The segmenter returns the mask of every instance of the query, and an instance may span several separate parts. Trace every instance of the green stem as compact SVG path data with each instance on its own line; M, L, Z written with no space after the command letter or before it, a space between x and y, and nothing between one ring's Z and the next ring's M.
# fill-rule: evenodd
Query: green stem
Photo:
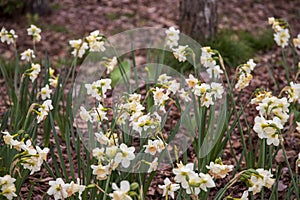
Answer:
M283 62L286 74L286 78L288 82L288 85L290 83L290 79L289 75L290 73L288 65L287 67L286 55L284 50L282 47L282 52Z

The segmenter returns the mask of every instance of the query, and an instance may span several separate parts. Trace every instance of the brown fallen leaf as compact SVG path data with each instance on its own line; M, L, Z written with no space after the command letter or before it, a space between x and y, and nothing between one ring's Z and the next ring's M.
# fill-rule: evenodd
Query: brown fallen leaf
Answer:
M280 149L277 154L275 158L275 159L278 163L285 162L284 154L283 153L282 149ZM297 155L296 151L292 150L288 151L286 151L287 158L289 159L295 157L296 153Z

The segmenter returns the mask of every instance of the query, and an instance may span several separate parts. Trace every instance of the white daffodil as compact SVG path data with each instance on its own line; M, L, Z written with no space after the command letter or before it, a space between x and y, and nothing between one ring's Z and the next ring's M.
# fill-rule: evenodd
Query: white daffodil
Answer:
M206 106L208 108L211 106L209 105L214 105L213 96L212 98L212 93L205 93L202 99L201 100L201 106Z
M27 30L28 35L34 36L33 37L33 41L35 42L39 42L41 39L41 34L40 36L41 31L42 30L34 25L31 25Z
M296 102L300 103L300 84L296 84L292 82L290 83L290 87L287 91L288 96L288 100L291 104L291 102Z
M37 34L41 33L41 29L34 25L30 25L30 26L27 30L28 35L34 35L35 33L39 33Z
M148 153L152 155L155 155L158 150L158 147L156 142L151 140L148 140L148 144L143 146L143 147L147 148L145 149L145 153Z
M300 48L300 34L299 34L296 36L298 37L293 39L293 43L295 47Z
M165 90L163 88L159 88L157 86L153 92L153 96L155 105L163 105L165 101L167 101L169 98L168 94L169 95L166 91L165 93Z
M21 149L25 151L27 153L25 154L32 155L36 155L37 153L36 149L34 148L30 139L28 139L21 147Z
M0 186L1 190L0 194L7 198L7 199L11 200L15 197L17 197L16 193L14 192L16 192L16 188L14 183L16 180L16 179L11 177L10 175L5 175L4 177L0 177Z
M209 87L211 86L205 83L203 83L199 85L196 85L194 89L194 93L195 95L200 97L201 96L202 96L208 92L208 90L212 89Z
M104 52L106 48L105 49L105 45L104 41L94 41L94 42L89 44L90 50L90 52L102 52L100 51Z
M110 158L114 158L118 151L118 147L114 145L107 147L106 150L106 155Z
M78 192L79 194L78 196L79 200L83 199L82 198L81 195L84 190L85 190L86 186L82 185L80 185L80 181L78 177L77 182L78 183L74 183L74 181L70 181L72 182L70 183L65 184L65 189L68 195L68 197L69 197Z
M163 189L163 196L167 196L168 195L172 197L174 200L174 192L178 190L180 187L180 185L178 184L172 184L172 183L169 178L165 178L164 181L164 185L158 185L160 189Z
M108 120L108 119L106 115L107 115L106 109L102 106L103 105L99 103L97 107L92 110L94 111L89 114L92 116L93 120L93 122L100 122L104 120Z
M201 183L201 179L198 174L193 171L192 171L189 176L188 182L189 186L190 187L186 188L186 192L187 194L191 194L198 195L200 193L200 189L199 187Z
M274 33L274 39L277 45L282 47L283 48L288 45L288 42L290 38L289 30L285 28L281 29Z
M95 136L98 142L103 145L107 145L109 142L109 138L107 138L105 134L102 132L98 132L100 133L95 133Z
M6 42L7 41L7 37L8 31L4 28L6 27L2 27L1 31L0 32L0 38L2 43Z
M96 175L97 179L100 180L104 180L108 177L109 173L109 166L107 165L108 166L104 166L100 164L98 165L91 165L91 167L93 170L93 175Z
M262 178L257 176L258 175L252 175L250 178L249 182L251 186L251 187L248 188L248 191L252 191L254 195L258 193L260 193L264 183Z
M115 157L115 162L117 163L121 163L124 168L128 168L130 164L130 161L134 159L135 157L134 153L135 149L134 147L127 147L127 145L123 143L119 146L121 152L118 152Z
M90 48L90 52L104 52L106 50L104 40L103 42L103 38L100 34L99 30L98 30L91 32L89 36L86 37L86 39L88 42L88 44Z
M64 181L60 178L58 178L54 181L49 181L50 188L48 189L47 194L54 197L55 200L64 199L68 197L68 194L66 190Z
M27 148L27 152L29 149L29 155L32 155L29 157L25 157L21 159L22 163L21 164L25 169L29 169L31 171L30 175L34 174L35 172L40 171L41 167L43 163L43 161L46 161L48 152L49 152L49 148L46 148L42 149L38 146L37 145L36 149L31 149L34 147L30 146L32 147ZM30 141L29 139L28 141Z
M45 100L41 106L40 104L40 108L38 110L39 114L38 112L37 119L37 123L39 123L45 119L49 112L49 111L53 109L52 102L52 100L46 100L46 102Z
M178 61L181 62L185 62L187 58L186 59L188 45L183 46L179 45L181 46L178 46L178 48L174 48L172 49L173 53L173 54Z
M239 199L242 200L248 200L248 195L249 195L247 190L245 191L244 191L241 198Z
M200 81L191 74L189 74L189 78L187 80L186 78L186 83L187 83L189 88L191 89L195 87L199 82Z
M128 193L130 190L130 183L126 180L124 180L120 182L120 188L114 183L112 183L112 189L114 190L112 194L111 192L109 195L112 199L113 200L132 200L132 199L128 194Z
M247 73L240 73L238 76L238 80L235 86L235 88L239 91L245 88L249 85L251 80L252 80L253 76L251 74Z
M89 122L87 121L93 122L92 117L88 111L82 106L80 108L81 112L80 110L80 115L81 119L87 122Z
M215 65L213 66L206 69L208 70L206 70L209 75L210 78L214 78L213 77L216 79L219 79L221 75L222 74L224 73L222 69L221 69L219 65Z
M171 78L171 76L168 76L168 75L164 73L165 74L161 74L158 78L157 81L159 82L157 83L163 84L163 85L168 83Z
M256 169L256 170L259 174L260 175L263 177L263 186L268 188L270 189L275 182L275 179L272 178L273 176L270 171L271 170L266 170L259 168L261 169Z
M157 112L153 112L155 113L149 113L146 115L141 116L136 120L138 121L132 121L131 125L133 129L134 130L136 131L141 135L143 131L146 132L147 132L148 129L152 129L154 131L158 129L160 127L161 123L161 118ZM147 134L150 134L149 130Z
M3 26L0 32L0 38L2 43L6 42L8 45L16 43L15 42L16 38L18 38L18 36L16 35L14 30L12 29L8 32Z
M40 64L38 64L32 63L31 65L31 69L29 70L33 70L28 74L31 81L34 82L34 81L38 76L41 70L41 68Z
M157 170L158 164L158 158L157 157L150 163L149 164L149 168L147 172L150 173Z
M175 174L175 176L174 180L178 183L181 183L181 185L184 189L188 188L188 184L187 180L189 176L193 171L194 167L194 163L189 163L185 165L184 165L181 163L177 163L177 168L175 168L171 171Z
M178 91L180 98L184 100L186 102L190 102L191 100L190 95L189 97L189 92L185 91L182 87L182 89Z
M234 166L232 165L225 165L212 162L210 162L210 165L205 167L208 169L210 169L209 173L217 179L221 178L225 178L228 173L229 172L233 170Z
M87 43L82 41L83 40L79 39L77 40L73 40L69 41L69 43L73 49L74 50L70 53L75 57L82 58L88 48L89 48Z
M101 149L97 147L98 148L94 148L92 152L93 156L97 158L97 160L104 160L105 153L105 149L103 148L101 148Z
M11 200L15 197L17 197L16 193L14 192L16 192L16 188L14 183L16 180L17 179L13 178L9 175L5 175L4 177L0 177L0 184L1 192L0 194L7 198L7 199Z
M222 84L214 82L212 82L210 86L211 88L211 92L214 96L216 98L221 99L222 97L223 92L224 94L224 89L222 85Z
M107 68L106 73L109 74L115 69L115 68L118 64L118 61L116 56L115 56L112 58L107 60L107 62L105 64L106 70Z
M42 100L44 100L48 98L48 99L52 97L50 96L52 92L51 88L50 90L48 83L45 87L41 88L41 91L40 92Z
M28 49L26 50L25 51L21 53L21 60L26 60L28 62L33 61L31 60L35 58L34 51L30 49Z
M284 125L287 121L289 117L289 105L287 98L284 97L280 99L276 97L273 96L269 98L264 98L258 105L256 108L261 116L264 116L268 118L272 118L276 117L280 119L282 125Z
M264 117L260 116L262 117L257 116L255 119L255 124L253 128L256 133L258 133L259 138L263 139L266 138L267 140L267 144L269 145L273 144L276 146L278 146L280 141L279 142L278 135L278 130L282 129L283 127L279 118L276 117L272 120L266 120Z
M209 174L205 174L201 173L199 174L200 180L200 188L205 191L207 191L207 188L212 188L216 186L215 183L212 178Z
M165 31L166 35L167 35L166 38L166 44L169 48L173 49L171 48L178 46L178 43L180 36L179 37L180 31L174 28L175 27L170 27L169 29Z
M175 93L179 90L180 86L180 82L179 84L176 80L172 80L172 81L167 82L167 93L171 93L172 92L173 94L177 94Z

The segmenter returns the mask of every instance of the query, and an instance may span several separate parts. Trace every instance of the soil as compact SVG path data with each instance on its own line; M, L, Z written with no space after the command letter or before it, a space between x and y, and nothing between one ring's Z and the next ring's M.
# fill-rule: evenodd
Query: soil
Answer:
M21 52L28 48L32 47L29 37L26 34L26 29L32 22L42 28L42 41L35 46L41 55L47 50L48 55L55 63L59 63L59 60L70 58L70 48L68 44L68 40L81 38L90 32L97 29L105 35L110 36L125 30L141 27L162 27L177 26L179 13L179 0L154 0L150 1L142 0L89 0L85 1L73 0L67 0L61 1L55 0L51 0L50 5L53 11L49 14L39 16L37 21L33 16L21 15L13 18L5 17L0 18L0 26L4 26L8 29L14 29L19 37L17 41L18 51ZM230 28L236 30L246 30L253 33L262 28L271 28L267 23L267 18L273 16L279 18L283 18L289 22L293 38L300 32L300 0L218 0L219 30ZM270 51L266 52L257 52L254 60L258 63L253 73L253 79L249 87L243 91L243 96L240 105L247 101L256 88L264 88L273 92L277 95L287 82L282 64L280 61L281 53L280 49L274 45ZM284 137L290 163L294 163L300 150L300 139L299 135L295 134L292 125L289 129ZM241 139L238 129L232 136L231 140L233 147L233 151L231 153L229 145L224 151L223 159L226 164L236 164L235 160L231 157L233 153L239 158L242 152ZM148 199L158 199L162 192L156 185L162 184L165 177L172 177L171 171L156 172L156 177L148 193ZM47 188L46 183L51 179L47 176L47 172L44 168L40 174L28 178L33 181L44 182L45 187L37 187L35 195L33 199L40 199ZM280 194L283 198L289 186L289 178L287 167L283 167L282 174L280 178ZM12 50L7 45L0 43L0 56L5 59L12 59L14 55ZM258 114L254 106L249 105L247 108L247 119L250 127L253 127L254 121L254 117ZM235 185L227 195L231 194L235 197L240 197L245 188L239 185ZM0 113L6 110L3 98L0 102ZM276 162L282 162L282 151L276 158ZM22 187L22 193L24 197L30 188ZM225 184L228 178L221 182L217 182L218 187ZM66 153L63 140L61 142L62 151ZM4 81L0 79L0 87L4 88ZM273 80L277 80L280 85L276 86ZM288 63L291 63L291 57L289 53ZM255 133L251 132L252 137L257 137ZM248 137L246 134L245 138L247 142ZM292 170L295 164L291 164ZM213 194L217 191L216 189L211 193Z

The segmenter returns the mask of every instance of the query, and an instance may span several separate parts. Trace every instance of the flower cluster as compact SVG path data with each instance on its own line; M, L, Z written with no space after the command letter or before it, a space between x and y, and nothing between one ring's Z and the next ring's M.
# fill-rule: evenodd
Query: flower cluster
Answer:
M267 144L269 145L274 144L272 145L278 146L280 142L280 137L279 135L284 125L287 121L289 117L289 105L287 98L283 97L284 98L278 98L266 92L258 92L257 97L251 101L257 105L256 109L259 111L260 116L257 116L255 119L254 131L259 134L257 135L262 139L267 138Z
M223 87L220 83L212 82L210 85L206 83L201 83L201 81L196 78L192 75L190 74L188 79L186 79L186 84L187 82L190 92L192 93L196 96L200 98L201 106L209 107L212 105L214 105L214 101L217 99L221 99L224 92L224 88Z
M188 53L188 45L180 45L176 48L172 48L173 54L178 61L181 62L185 62L187 59L187 57L186 57Z
M275 19L274 17L270 17L268 20L269 24L273 26L272 27L275 33L274 34L274 39L277 45L283 47L281 48L285 48L288 44L290 37L290 35L287 22L281 19Z
M80 110L81 108L80 115L81 119L82 119L87 122L89 122L88 121L92 123L95 122L101 122L108 119L106 116L107 112L106 114L107 109L102 106L103 105L99 103L97 107L94 107L92 108L88 111L83 107L81 105Z
M49 181L50 188L48 189L47 194L54 197L55 200L64 199L65 199L75 194L76 193L78 193L78 199L82 200L81 195L84 190L85 190L86 186L84 185L80 185L80 183L79 179L77 179L77 183L73 183L75 182L73 181L69 183L65 183L62 178L58 178L54 181Z
M168 47L172 49L174 47L178 46L178 43L180 36L179 37L180 31L175 29L174 27L170 27L167 31L166 29L166 43Z
M237 82L235 86L235 88L239 91L243 89L248 86L251 80L252 80L252 76L251 73L254 69L256 65L256 63L254 63L253 59L251 59L245 64L243 64L237 67Z
M248 179L250 186L248 189L249 192L253 192L253 194L256 194L260 192L263 187L271 188L275 181L276 180L272 178L273 176L270 171L259 168L260 169L256 169L256 173L252 173L250 177L250 179Z
M55 71L54 69L50 67L49 70L49 80L48 80L50 85L54 88L56 88L58 84L58 81L59 75L55 75Z
M90 53L91 52L104 52L106 48L105 47L105 42L104 38L97 29L96 31L91 32L89 36L85 37L84 39L72 40L69 41L70 46L74 49L73 50L71 54L75 57L82 58L83 56L89 48Z
M156 130L160 130L161 118L157 112L149 113L145 114L143 113L144 107L141 103L141 96L140 94L132 93L134 94L129 94L127 97L123 95L123 99L117 107L117 123L120 125L125 125L128 121L132 129L142 135L142 133L146 132L150 133L150 129Z
M91 84L85 84L85 88L87 89L87 94L90 95L95 98L99 101L102 99L106 98L106 93L110 88L111 90L111 79L102 79L95 81Z
M289 86L286 92L288 95L288 100L290 103L294 102L298 102L300 105L300 84L299 84L292 82L290 84L290 88Z
M164 142L159 138L159 139L152 140L148 140L148 144L143 146L144 148L145 146L145 153L148 153L154 156L157 153L161 153L165 148Z
M3 196L10 200L11 200L15 197L17 197L16 193L14 192L16 192L16 188L14 183L16 180L17 179L13 178L9 175L5 175L4 177L0 177L0 189L1 187L0 197L1 195Z
M163 189L163 197L166 196L171 196L174 200L175 195L174 197L175 194L173 193L178 190L179 188L180 190L180 186L179 184L175 184L171 182L169 178L165 178L164 181L164 185L158 185L160 189Z
M52 90L50 88L48 84L46 84L40 91L38 94L44 102L41 104L36 103L32 104L32 108L29 109L29 112L34 111L37 115L37 123L39 123L45 119L49 112L49 111L53 109L51 97ZM26 70L25 71L23 75L28 76L33 83L39 75L41 71L41 65L38 63L33 62L36 57L35 54L34 50L30 49L28 49L21 53L21 60L24 60L30 63L31 68L30 68ZM38 43L41 39L40 32L41 34L41 29L35 26L36 25L32 25L27 29L28 35L33 35L33 41ZM4 27L3 27L1 31L1 40L2 42L6 41L8 44L15 41L11 41L12 37L14 39L18 37L15 35L13 30L12 30L8 33ZM54 75L55 71L51 68L49 68L49 82L52 87L56 87L58 82L58 76ZM34 109L35 106L38 106L38 110Z
M202 47L201 49L201 53L200 62L206 69L207 73L208 73L210 78L214 78L219 79L221 74L223 74L223 71L217 63L216 61L218 54L217 56L217 51L213 50L209 47Z
M212 177L208 174L205 174L201 172L197 174L194 170L194 163L189 163L185 165L184 165L180 162L181 163L177 163L177 167L172 170L175 175L174 180L181 185L182 188L185 189L186 193L189 194L198 195L200 192L202 190L206 192L208 188L212 188L216 186L214 181Z
M223 164L221 159L219 158L214 162L210 162L210 165L205 167L210 170L209 173L216 179L220 179L225 178L228 173L232 171L234 167L233 165L225 165Z
M36 63L35 65L35 63L31 63L31 68L25 71L25 75L29 76L30 80L33 82L35 81L41 71L41 67L40 64Z
M38 110L34 109L31 110L37 114L37 122L38 124L44 120L45 120L45 119L50 111L53 110L52 101L53 100L46 100L41 104L34 104L32 105L36 105L38 106Z
M118 61L116 56L112 57L114 58L107 58L104 64L104 65L106 68L106 73L109 74L113 71L118 64Z
M186 55L187 56L189 52L189 48L188 45L179 45L179 42L178 44L180 37L180 31L175 29L174 27L170 27L169 29L165 31L166 35L166 44L173 52L174 57L180 62L185 62L187 59Z
M31 25L27 30L29 36L30 34L33 38L33 42L40 42L41 38L40 32L41 34L41 29L35 26L36 25Z
M126 144L122 143L119 145L117 134L113 134L109 133L104 134L100 132L101 133L95 133L96 138L99 143L100 143L101 147L101 148L96 147L93 151L93 155L98 161L97 165L90 165L93 170L93 174L96 175L98 180L105 180L111 173L114 170L121 164L122 167L127 168L130 166L130 161L134 159L135 157L135 153L134 155L135 148L133 147L128 147Z
M5 27L2 27L1 31L0 32L0 38L2 43L6 43L5 42L9 45L11 44L15 44L15 42L18 37L15 33L16 32L12 29L9 31L7 31Z
M5 135L3 137L5 144L6 144L20 152L20 160L21 164L25 169L29 169L31 171L31 175L36 172L40 170L43 163L47 158L47 155L50 149L46 148L42 149L38 146L34 148L31 142L31 140L24 141L24 138L20 141L13 139L18 136L18 134L12 135L11 136L9 132L1 132Z

